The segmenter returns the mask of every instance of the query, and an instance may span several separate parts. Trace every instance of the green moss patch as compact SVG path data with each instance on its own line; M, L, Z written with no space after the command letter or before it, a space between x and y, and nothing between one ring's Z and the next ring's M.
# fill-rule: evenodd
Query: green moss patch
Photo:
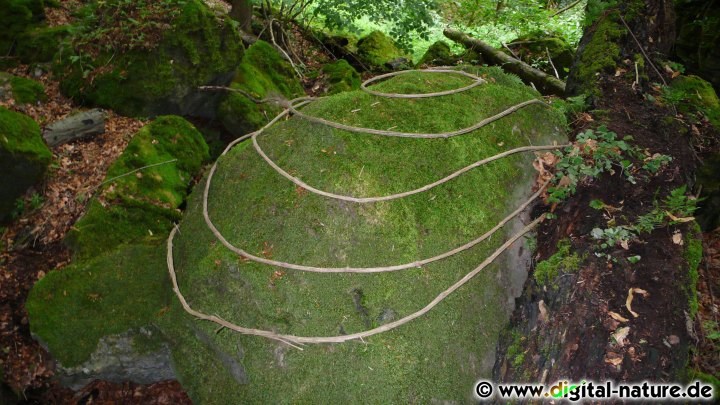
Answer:
M360 75L344 58L337 61L323 66L322 73L326 75L329 85L328 94L335 94L346 91L356 90L360 89L361 81Z
M617 43L626 33L625 28L621 26L618 10L607 13L594 23L594 27L590 28L595 31L590 41L586 43L581 42L578 51L578 59L568 79L569 93L573 95L578 95L583 93L595 96L599 94L599 89L597 85L597 73L607 71L613 71L620 58L620 49Z
M714 89L710 83L697 76L690 75L688 76L679 76L672 81L669 88L665 93L665 97L672 103L677 105L680 112L687 114L702 113L710 122L714 126L720 130L720 101Z
M102 195L105 202L101 204L99 200L92 201L87 213L77 222L68 236L68 242L78 257L91 257L107 251L117 245L155 234L164 234L179 216L178 208L185 200L192 177L198 172L203 162L209 157L208 148L200 132L183 118L175 116L162 116L144 127L135 135L123 153L109 169Z
M238 69L231 87L242 91L257 99L262 99L268 97L275 97L283 99L290 99L304 95L304 91L291 65L283 59L279 52L268 43L260 40L248 48ZM230 93L220 105L218 114L226 129L234 135L239 136L257 129L265 124L281 110L271 103L259 104L255 102L242 93Z
M13 98L17 103L24 104L34 104L47 98L44 90L44 86L39 82L29 79L11 75L0 71L0 98Z
M43 0L0 0L0 10L3 10L0 14L0 27L4 27L0 31L0 55L4 56L11 54L15 43L20 35L43 18Z
M358 342L334 345L307 345L302 352L265 339L224 331L216 334L216 325L195 321L173 303L173 316L161 321L160 327L169 338L181 382L195 402L338 402L361 398L370 403L453 401L471 401L473 381L491 375L487 357L494 353L497 335L506 321L507 294L497 266L487 269L428 314L393 331ZM390 202L362 205L345 203L309 194L275 173L249 146L234 149L220 159L210 192L209 213L228 241L258 255L316 266L377 266L402 263L441 253L477 237L514 208L507 184L530 184L532 155L515 156L474 171L427 193ZM225 249L208 230L201 214L201 190L189 198L187 215L175 240L174 260L181 290L194 308L244 326L307 336L339 335L368 329L415 312L476 266L503 241L503 235L463 253L421 268L382 274L318 274L286 270L247 262ZM292 117L269 129L258 140L267 153L285 169L320 189L365 196L385 195L419 187L482 158L521 145L550 142L564 126L564 117L550 109L534 105L473 133L449 139L404 139L343 132ZM402 131L442 132L465 127L538 94L496 69L480 70L495 81L452 96L418 100L385 99L354 90L315 102L304 110L309 114L353 125ZM463 76L413 73L388 80L374 86L378 91L419 93L459 88L471 82Z
M371 68L378 70L386 70L385 64L399 58L407 58L407 56L395 43L392 38L380 31L374 31L369 34L358 41L357 46L357 53L365 63L369 64Z
M536 32L519 37L510 43L517 43L517 45L511 45L517 55L524 61L540 69L546 73L555 76L555 68L561 79L567 77L574 58L575 50L561 37L550 35L544 32ZM552 66L548 60L548 53L552 62Z
M51 62L56 55L61 49L61 45L65 39L69 37L71 33L71 26L55 26L54 27L40 26L31 29L23 33L18 40L16 46L15 53L22 62L27 64Z
M556 253L546 260L537 263L535 270L533 274L536 281L540 286L547 286L552 284L555 279L560 275L566 273L576 272L579 268L582 259L576 252L570 253L571 246L569 240L563 240L558 243L558 248ZM554 289L558 287L553 285Z
M13 112L0 106L0 222L8 219L17 198L21 196L27 189L42 178L52 158L52 154L42 139L38 124L29 117L23 114Z
M34 286L26 302L32 333L39 337L64 367L71 367L81 364L88 359L103 336L120 333L156 322L163 316L172 294L169 279L164 268L165 256L161 239L141 245L129 245L93 260L69 266L61 270L50 272Z
M243 52L242 42L235 23L228 18L219 19L201 0L189 0L176 5L182 8L156 49L150 50L136 49L125 52L102 51L98 56L68 52L61 53L54 61L62 78L61 90L67 95L80 102L110 108L122 114L136 116L187 113L198 114L212 102L197 102L197 87L230 76L240 62Z
M437 41L430 46L417 64L418 67L429 66L447 66L454 65L458 61L459 57L453 55L450 47L445 41Z
M693 222L690 227L690 231L686 237L685 244L686 246L685 255L688 265L689 272L688 275L688 284L685 290L687 291L689 306L690 319L694 319L698 310L697 284L699 277L698 268L703 256L702 231L697 223Z

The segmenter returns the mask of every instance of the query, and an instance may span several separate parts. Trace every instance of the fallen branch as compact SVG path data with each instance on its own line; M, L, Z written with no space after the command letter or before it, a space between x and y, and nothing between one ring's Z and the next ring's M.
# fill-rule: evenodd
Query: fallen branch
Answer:
M560 96L564 96L565 90L565 82L543 72L521 61L517 60L498 50L483 41L473 38L466 34L456 30L450 29L444 29L444 36L463 45L467 48L479 51L489 63L500 66L507 71L516 74L525 82L534 85L542 94L551 94Z
M550 18L554 17L574 7L580 3L582 1L580 0L576 0L576 1L565 7L561 9L555 13L550 16Z

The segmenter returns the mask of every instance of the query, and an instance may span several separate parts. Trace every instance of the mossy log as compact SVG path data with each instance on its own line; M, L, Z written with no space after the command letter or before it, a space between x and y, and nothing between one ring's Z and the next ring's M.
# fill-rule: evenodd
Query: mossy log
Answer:
M105 132L105 115L102 109L93 109L91 110L75 114L58 121L51 123L43 132L43 137L48 145L52 147L73 141L77 139L90 137L101 134Z
M527 83L531 83L542 93L563 96L565 92L565 82L543 72L517 59L511 57L503 52L496 49L484 42L459 31L451 29L445 29L444 34L446 37L462 44L466 47L480 52L484 58L488 63L501 66L504 70L518 75L521 79Z

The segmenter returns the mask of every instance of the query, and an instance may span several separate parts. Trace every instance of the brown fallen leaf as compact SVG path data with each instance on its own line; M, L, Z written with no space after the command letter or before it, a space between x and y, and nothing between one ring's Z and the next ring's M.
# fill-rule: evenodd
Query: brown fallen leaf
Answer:
M649 296L649 293L645 290L638 288L630 288L628 292L628 295L626 301L626 307L631 314L635 317L639 317L639 314L633 311L632 308L633 294L636 293L641 295L646 298Z
M676 222L683 223L691 222L692 221L696 219L693 217L689 217L679 218L675 216L671 213L667 211L666 212L666 213L670 219Z
M624 322L625 323L629 321L629 319L625 318L619 314L615 312L610 311L607 313L611 316L610 317L620 322Z
M673 243L681 246L684 245L684 242L682 233L678 231L677 231L673 234L672 239Z
M629 327L621 327L623 328L619 328L616 332L612 334L612 337L615 341L617 345L621 347L625 345L625 340L626 340L629 333L630 329Z

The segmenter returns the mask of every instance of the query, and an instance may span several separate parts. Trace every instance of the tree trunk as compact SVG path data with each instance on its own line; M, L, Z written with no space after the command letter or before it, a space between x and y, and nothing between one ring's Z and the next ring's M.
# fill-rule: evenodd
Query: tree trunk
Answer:
M444 35L448 38L460 43L469 49L475 50L481 53L484 59L492 64L501 66L506 71L516 74L524 81L535 86L537 90L544 94L550 94L562 96L565 92L565 84L564 82L537 69L496 49L482 41L471 37L459 31L451 29L444 29Z
M253 10L250 0L234 0L231 2L232 8L229 14L231 18L232 18L240 23L240 27L244 32L248 33L252 33L251 26Z
M611 4L584 33L567 84L568 95L589 94L594 111L603 112L575 125L578 132L604 125L621 137L632 135L631 143L652 153L661 153L674 157L669 166L632 184L617 173L581 183L576 195L558 206L555 219L544 224L538 231L538 263L546 260L558 251L558 242L565 239L582 260L574 271L564 271L557 262L547 262L555 273L551 282L540 282L530 274L509 326L499 344L494 373L494 381L538 381L548 385L558 381L605 380L628 381L678 381L684 377L690 347L696 343L693 328L694 273L697 262L691 260L690 246L698 246L698 229L694 223L668 225L639 236L643 241L630 243L629 250L620 247L610 252L617 260L613 262L595 255L601 243L590 235L594 228L608 229L613 226L611 219L620 225L637 220L668 196L670 191L691 182L695 163L688 136L678 136L691 126L680 121L670 107L654 102L660 96L652 84L670 80L658 64L669 52L675 34L672 0L631 0ZM589 201L598 199L608 206L622 208L622 212L604 212L589 208ZM635 294L631 305L638 317L626 306L630 289L646 290L647 296ZM627 259L631 255L639 255L640 261L632 265ZM628 327L626 338L614 339ZM673 242L673 234L683 236Z

